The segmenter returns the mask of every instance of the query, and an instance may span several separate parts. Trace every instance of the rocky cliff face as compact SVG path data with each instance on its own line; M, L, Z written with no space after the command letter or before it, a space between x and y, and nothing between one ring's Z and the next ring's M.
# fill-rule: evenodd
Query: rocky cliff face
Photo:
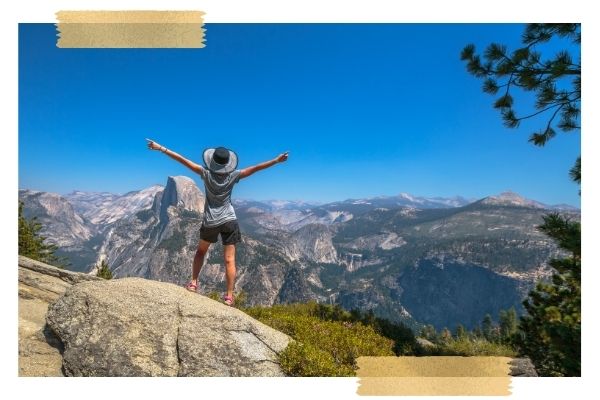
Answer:
M191 178L184 176L172 176L167 179L167 184L160 200L160 217L163 222L170 217L170 210L186 210L201 213L203 212L205 199L204 196Z
M109 193L94 193L75 191L65 196L65 197L84 218L100 228L100 229L117 221L120 219L125 218L141 210L147 209L152 203L156 194L164 189L161 185L154 185L150 187L139 191L134 191L121 195L116 195Z
M64 196L72 205L76 212L83 216L85 216L88 221L93 222L95 214L110 208L116 199L120 198L120 195L106 192L92 192L78 191L76 190Z
M138 212L113 224L107 234L100 252L100 258L107 258L116 277L139 276L156 280L174 282L180 284L189 278L193 258L198 242L204 204L204 197L191 178L181 176L177 177L169 177L164 191L155 193L152 207Z
M308 224L295 231L291 236L287 249L287 254L291 260L308 260L317 263L335 263L338 261L337 252L332 242L332 233L326 225L320 224Z
M72 205L63 197L57 194L27 190L19 190L19 199L25 203L23 213L26 218L31 218L36 217L43 227L41 234L48 238L48 242L63 248L79 246L93 236L94 230L74 209Z
M284 278L283 283L279 291L277 301L279 303L305 303L314 299L315 295L311 291L308 279L300 268L296 267L291 267L287 272Z
M157 194L162 193L163 187L156 185L149 188L135 192L131 192L121 196L108 193L91 193L76 191L62 197L56 194L24 190L19 190L19 199L24 202L24 215L28 218L37 217L44 227L42 234L48 238L48 242L56 244L59 248L58 255L66 257L69 261L72 270L87 272L99 261L99 257L105 250L102 246L107 234L115 223L149 207Z
M59 298L72 284L101 279L85 274L81 274L63 270L20 256L19 261L18 305L19 313L19 376L64 376L62 368L62 354L64 347L61 341L46 325L46 317L48 306Z
M289 337L255 320L242 312L176 286L137 278L107 281L85 274L66 271L19 256L19 376L283 376L276 356L289 344Z

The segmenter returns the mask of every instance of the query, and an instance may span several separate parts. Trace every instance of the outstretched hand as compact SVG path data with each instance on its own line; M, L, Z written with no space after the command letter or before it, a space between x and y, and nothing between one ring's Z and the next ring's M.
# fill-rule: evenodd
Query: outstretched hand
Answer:
M160 150L164 147L162 146L156 142L152 140L146 138L147 142L148 148L152 150Z
M277 163L278 162L283 162L287 160L288 158L288 153L290 152L286 152L281 154L276 158Z
M260 171L287 160L289 152L284 152L275 158L253 166L252 167L248 167L242 170L241 171L240 177L245 178L255 173L256 172Z

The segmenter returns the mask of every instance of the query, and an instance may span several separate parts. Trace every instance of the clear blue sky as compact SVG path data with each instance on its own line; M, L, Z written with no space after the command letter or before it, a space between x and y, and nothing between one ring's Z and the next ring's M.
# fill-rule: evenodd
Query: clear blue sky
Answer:
M290 151L289 161L244 180L236 187L233 197L259 199L295 199L329 201L409 192L416 195L482 197L510 189L540 202L580 205L577 185L569 180L568 171L580 153L580 133L559 134L542 149L529 144L526 138L544 122L525 123L517 130L504 129L498 112L491 107L494 97L481 92L481 81L468 74L458 55L466 44L475 43L479 51L493 41L517 47L524 25L473 24L207 24L207 46L203 49L57 49L53 24L19 24L19 187L61 193L79 190L122 193L166 182L168 175L187 175L202 183L194 174L160 153L147 150L144 138L149 137L199 163L203 148L222 145L236 150L242 167L270 159L283 151ZM530 97L516 96L517 110L529 110Z

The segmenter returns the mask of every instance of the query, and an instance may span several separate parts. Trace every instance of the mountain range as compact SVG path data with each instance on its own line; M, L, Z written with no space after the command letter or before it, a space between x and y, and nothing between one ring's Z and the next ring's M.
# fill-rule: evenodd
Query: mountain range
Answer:
M272 304L313 300L340 304L347 309L373 310L377 315L417 327L423 324L452 328L460 323L469 328L476 326L487 312L496 318L500 310L514 307L522 313L521 301L535 282L550 276L549 259L560 254L554 243L536 229L545 214L554 210L579 220L580 210L566 205L548 206L510 192L479 199L420 197L404 193L394 196L354 199L324 204L276 200L267 201L233 200L243 235L236 254L238 270L236 288L247 293L248 304ZM76 191L64 196L25 189L18 192L26 217L37 217L44 227L42 232L70 261L72 270L93 273L100 260L106 259L115 277L136 276L182 284L189 279L192 261L198 241L205 196L190 177L169 177L165 186L157 185L122 195ZM222 263L222 246L218 244L211 247L200 276L202 292L224 291L224 269Z

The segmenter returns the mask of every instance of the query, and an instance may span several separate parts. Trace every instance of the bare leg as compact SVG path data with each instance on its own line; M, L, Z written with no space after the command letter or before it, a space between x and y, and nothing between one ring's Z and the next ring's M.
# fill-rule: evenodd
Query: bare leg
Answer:
M195 256L193 261L192 276L192 283L197 286L197 282L200 271L204 261L205 256L211 243L207 241L200 239Z
M233 296L236 272L235 259L235 245L224 245L224 255L226 267L226 272L227 294L229 296Z

